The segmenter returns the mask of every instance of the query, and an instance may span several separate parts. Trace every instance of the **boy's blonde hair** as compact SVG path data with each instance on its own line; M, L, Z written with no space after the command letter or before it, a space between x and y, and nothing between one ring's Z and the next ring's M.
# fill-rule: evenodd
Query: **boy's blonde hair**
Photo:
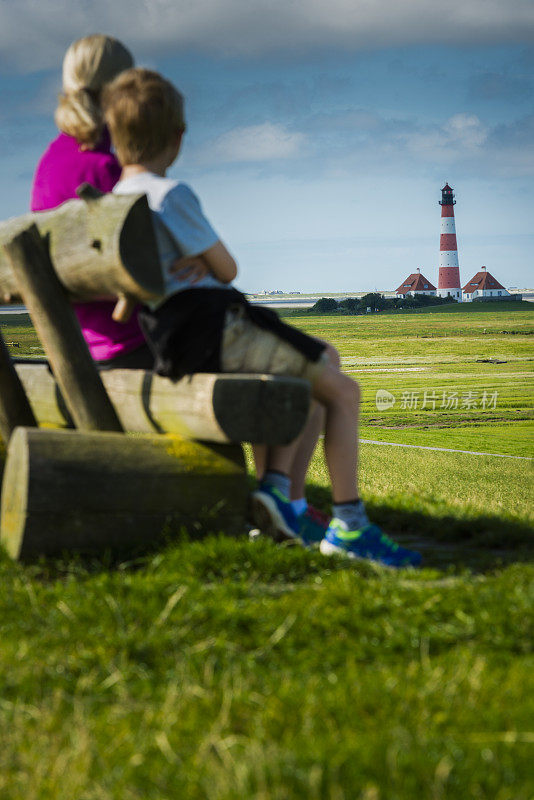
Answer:
M133 66L133 57L124 45L115 38L100 34L94 34L75 41L69 46L63 61L63 91L59 98L58 106L55 113L55 121L61 131L76 138L79 144L92 148L97 144L102 134L104 123L100 100L101 91L105 84L117 76L120 72Z
M122 165L143 163L152 159L161 153L185 130L184 101L180 92L157 72L141 68L132 68L122 73L104 89L103 102L105 119L108 124L117 156Z

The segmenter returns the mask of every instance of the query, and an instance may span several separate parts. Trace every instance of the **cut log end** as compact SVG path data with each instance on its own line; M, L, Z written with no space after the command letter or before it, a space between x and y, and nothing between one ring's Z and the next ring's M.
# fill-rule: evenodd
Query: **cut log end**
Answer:
M59 556L76 552L101 556L104 552L131 553L149 547L166 535L184 529L197 536L210 532L242 533L245 522L248 492L242 447L211 446L174 437L151 435L132 436L110 433L87 433L17 428L10 441L4 478L0 519L0 541L12 558L30 562L42 556Z

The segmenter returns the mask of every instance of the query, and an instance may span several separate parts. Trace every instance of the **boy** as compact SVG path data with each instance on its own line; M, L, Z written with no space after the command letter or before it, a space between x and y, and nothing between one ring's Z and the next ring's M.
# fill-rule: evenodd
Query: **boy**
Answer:
M105 116L123 173L114 193L146 193L154 218L155 232L165 284L165 295L139 318L154 357L157 372L176 378L198 371L259 372L303 377L310 381L313 397L325 407L326 418L324 449L332 485L334 515L319 548L323 554L341 553L353 558L370 558L392 566L417 565L421 555L396 545L368 520L363 503L359 498L356 479L357 463L359 386L329 362L325 344L283 323L271 310L252 306L231 284L237 273L236 263L202 212L198 199L187 185L165 177L167 169L177 159L185 129L182 95L157 73L142 69L126 70L107 87L104 97ZM289 470L297 443L268 449L265 475L253 498L253 512L257 526L275 536L299 540L299 525L289 499ZM183 260L173 265L177 256Z

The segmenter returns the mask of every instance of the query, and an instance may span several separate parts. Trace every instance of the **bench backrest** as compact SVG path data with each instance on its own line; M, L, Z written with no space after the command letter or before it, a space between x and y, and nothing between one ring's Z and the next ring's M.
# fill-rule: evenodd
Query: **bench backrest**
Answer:
M0 245L4 244L35 222L42 237L46 240L54 267L71 300L85 301L126 295L145 301L161 295L163 284L150 210L145 195L103 195L95 197L94 190L80 187L81 199L71 200L50 211L28 214L0 223ZM10 295L12 303L20 299L19 289L4 249L0 247L0 297Z

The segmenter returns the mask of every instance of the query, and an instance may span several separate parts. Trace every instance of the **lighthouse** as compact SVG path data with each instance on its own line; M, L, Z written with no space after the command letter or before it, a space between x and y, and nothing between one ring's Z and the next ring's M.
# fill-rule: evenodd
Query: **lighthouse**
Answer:
M454 209L455 200L452 188L446 183L442 190L441 211L440 256L438 284L438 296L444 297L451 296L458 302L462 302L462 292L460 278L455 226Z

